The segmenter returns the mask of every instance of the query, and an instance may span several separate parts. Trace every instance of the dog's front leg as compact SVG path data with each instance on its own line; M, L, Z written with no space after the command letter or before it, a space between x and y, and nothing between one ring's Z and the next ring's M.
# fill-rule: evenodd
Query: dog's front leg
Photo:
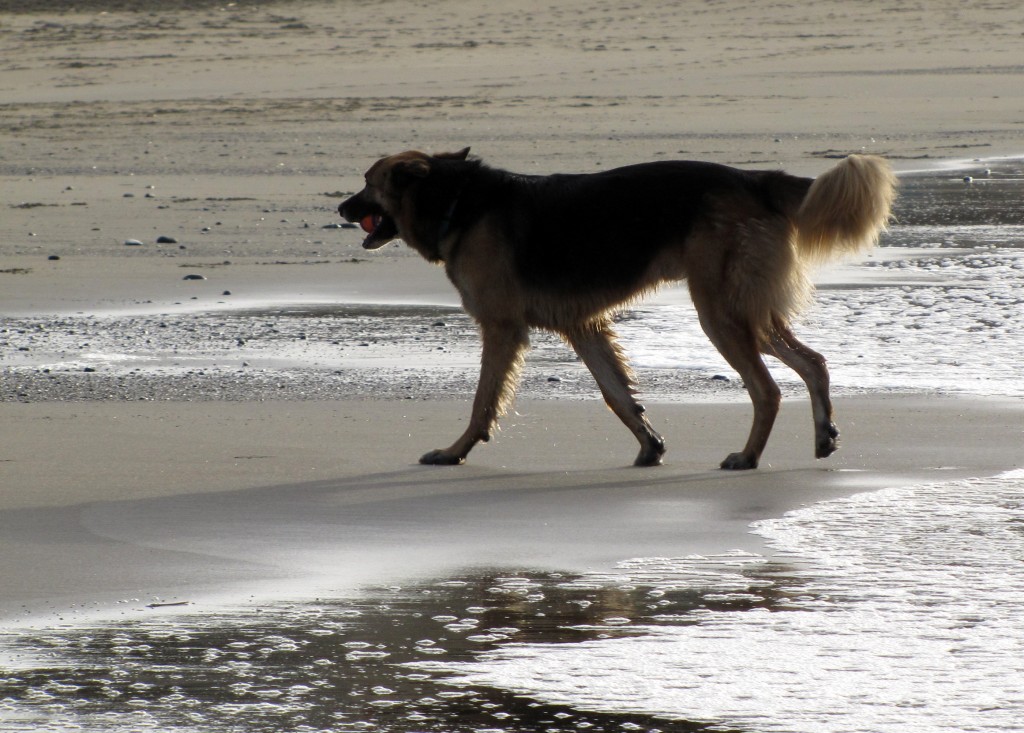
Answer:
M480 376L469 425L465 432L449 448L430 451L420 458L420 463L435 465L453 465L463 463L470 450L480 441L488 442L492 430L497 420L511 404L523 362L524 353L529 344L527 326L516 323L485 323L480 327L483 345Z

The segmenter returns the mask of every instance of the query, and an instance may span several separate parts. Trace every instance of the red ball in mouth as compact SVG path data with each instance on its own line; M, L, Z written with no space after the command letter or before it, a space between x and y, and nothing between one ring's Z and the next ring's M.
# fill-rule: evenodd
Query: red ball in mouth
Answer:
M361 228L367 233L372 234L380 223L381 220L381 216L376 214L368 214L361 219L360 224Z

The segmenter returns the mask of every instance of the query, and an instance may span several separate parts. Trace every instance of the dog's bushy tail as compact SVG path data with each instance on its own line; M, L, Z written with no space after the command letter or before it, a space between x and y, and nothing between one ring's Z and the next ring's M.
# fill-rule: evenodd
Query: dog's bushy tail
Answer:
M831 169L814 180L795 215L797 249L802 260L821 262L842 256L862 253L874 246L891 217L891 206L895 197L897 180L887 161L880 157L867 155L850 155Z

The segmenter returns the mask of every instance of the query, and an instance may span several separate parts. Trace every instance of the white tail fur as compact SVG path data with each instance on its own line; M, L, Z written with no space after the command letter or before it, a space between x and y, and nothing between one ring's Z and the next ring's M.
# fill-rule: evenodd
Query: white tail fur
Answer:
M815 179L796 214L796 242L801 258L813 261L823 261L847 254L861 253L874 246L881 231L886 227L891 215L891 206L895 196L897 180L887 161L877 156L861 155L850 155L830 170Z

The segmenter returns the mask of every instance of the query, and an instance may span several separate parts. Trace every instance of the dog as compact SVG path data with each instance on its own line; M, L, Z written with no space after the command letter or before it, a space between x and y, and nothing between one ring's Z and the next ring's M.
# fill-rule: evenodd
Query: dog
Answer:
M341 218L360 223L367 234L362 246L371 251L399 238L430 262L442 265L468 313L479 325L482 341L481 371L468 428L450 447L429 451L419 461L425 464L462 464L477 442L486 442L514 395L532 327L558 333L576 352L593 375L608 406L640 442L635 466L662 464L666 445L637 401L635 378L612 329L613 313L666 282L686 280L702 328L716 348L742 378L753 404L753 423L745 446L720 462L723 469L756 469L780 407L781 395L761 356L770 354L800 375L811 395L815 457L829 457L838 447L825 358L795 338L790 321L812 295L808 265L872 248L889 220L897 180L884 158L852 154L814 180L777 171L743 170L709 162L673 161L643 163L590 174L520 175L485 165L466 149L453 153L404 152L377 160L365 174L365 187L339 205Z

